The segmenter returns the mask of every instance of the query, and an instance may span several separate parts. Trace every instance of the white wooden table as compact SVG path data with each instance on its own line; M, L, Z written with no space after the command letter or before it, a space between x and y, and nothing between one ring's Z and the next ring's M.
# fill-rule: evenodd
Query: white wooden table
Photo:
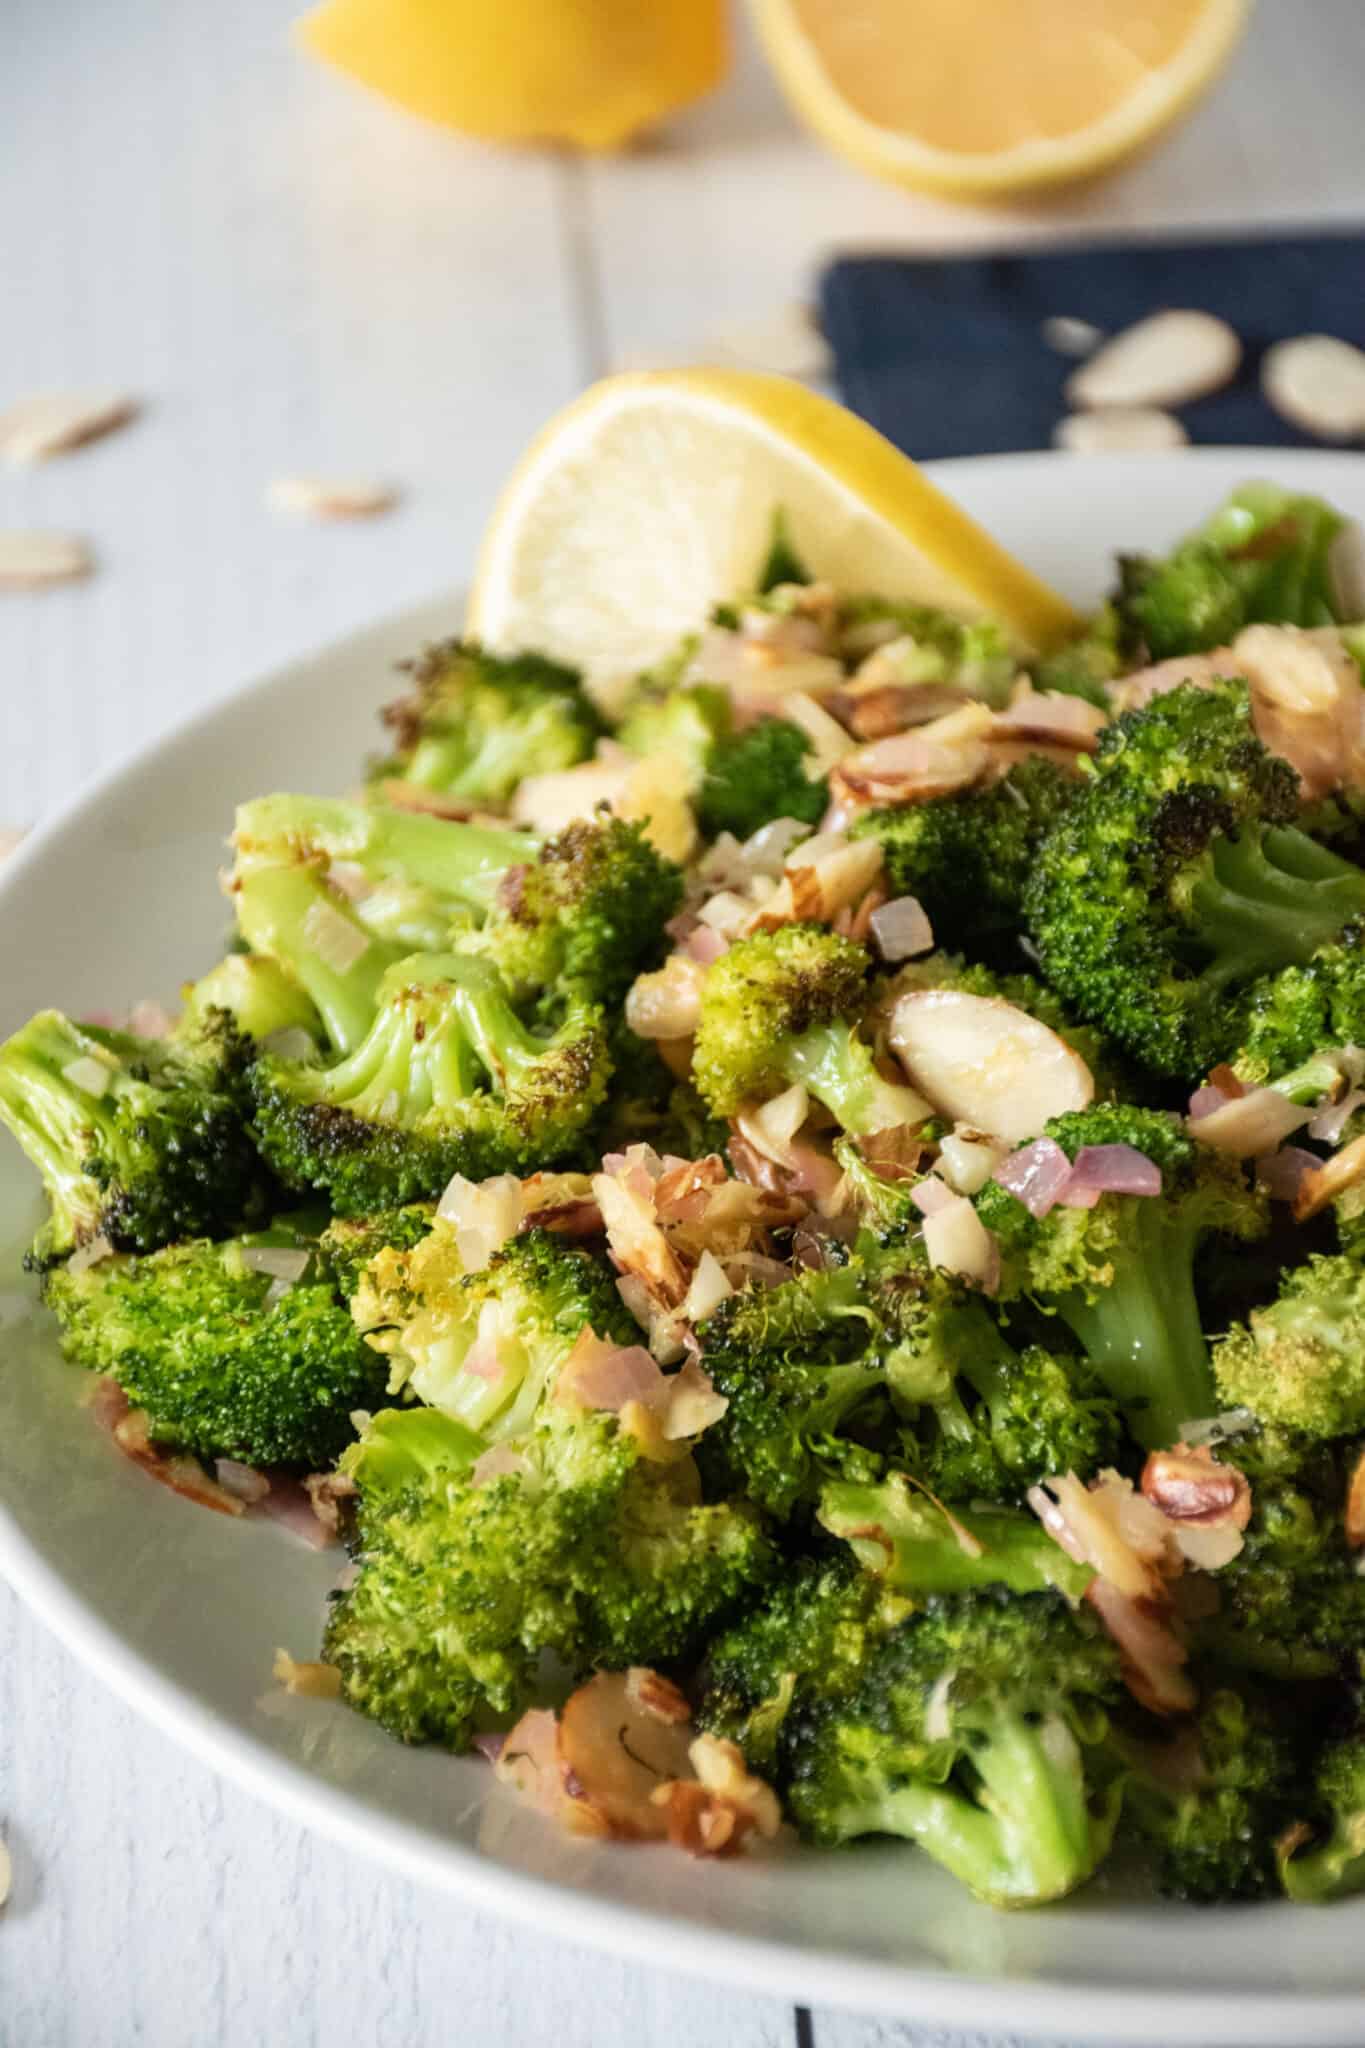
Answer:
M0 404L44 386L125 385L147 397L147 415L130 433L31 473L0 473L0 526L75 528L94 540L101 569L88 585L0 601L0 824L36 821L90 774L176 717L284 657L462 576L502 473L543 417L604 368L643 356L668 357L807 295L822 257L855 246L940 246L1122 227L1358 219L1365 210L1365 131L1359 117L1365 14L1358 0L1265 0L1251 39L1216 97L1155 156L1079 200L1008 220L955 212L875 187L799 135L747 48L731 85L648 148L606 163L488 154L402 118L290 54L284 34L292 0L8 0L0 10ZM316 1840L189 1761L115 1702L0 1587L0 1822L15 1855L15 1892L0 1922L0 2048L149 2048L469 2043L718 2048L928 2048L915 2027L804 2013L667 1974L627 1967L479 1917ZM393 477L405 493L397 515L353 528L281 524L262 503L271 476L308 471Z

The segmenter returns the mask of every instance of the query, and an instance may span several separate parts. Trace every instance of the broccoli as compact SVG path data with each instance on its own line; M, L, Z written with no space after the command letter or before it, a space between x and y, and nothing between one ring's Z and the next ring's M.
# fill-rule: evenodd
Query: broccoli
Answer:
M922 1600L925 1596L1001 1587L1020 1594L1057 1588L1078 1600L1095 1574L1090 1566L1076 1563L1052 1540L1033 1515L1005 1506L980 1505L950 1511L901 1473L895 1472L879 1484L840 1479L826 1484L820 1495L819 1521L828 1532L847 1541L864 1569L878 1578L888 1590Z
M535 1031L518 1016L494 967L474 955L420 953L391 967L377 987L378 1011L368 1034L348 1057L328 1066L265 1054L252 1067L253 1129L262 1153L289 1186L325 1190L338 1213L352 1215L438 1196L456 1172L477 1180L503 1170L530 1172L571 1154L604 1097L610 1065L601 1009L566 989L561 1023L550 1033Z
M885 1079L857 1028L870 997L871 960L865 949L817 924L790 924L735 944L710 969L704 985L691 1074L700 1093L716 1116L732 1116L751 1098L774 1094L799 1081L829 1109L847 1134L860 1137L895 1125L924 1123L930 1109L912 1088Z
M1078 696L1102 709L1108 709L1107 684L1119 675L1121 666L1118 643L1120 628L1118 613L1112 604L1106 604L1082 625L1078 632L1029 665L1035 690Z
M1028 922L1044 974L1063 998L1148 1066L1189 1082L1236 1052L1246 1034L1248 1005L1266 997L1285 970L1308 967L1324 949L1342 949L1331 971L1338 1011L1365 1032L1365 954L1356 943L1365 907L1365 873L1296 830L1297 778L1289 764L1268 753L1254 733L1245 685L1233 682L1200 688L1188 684L1119 719L1101 734L1094 772L1043 842L1026 894Z
M991 704L1003 706L1020 667L1004 629L994 620L964 621L931 607L869 594L846 599L840 608L843 633L856 644L867 627L897 628L894 640L880 643L878 653L885 667L894 669L894 679L907 684L936 683L956 687Z
M240 931L256 957L271 960L305 991L321 1019L324 1039L331 1051L345 1055L356 1051L373 1024L379 986L386 969L407 953L409 948L381 938L363 924L349 900L327 882L325 861L305 859L290 863L254 861L239 869L232 882Z
M1204 1698L1192 1722L1166 1741L1115 1735L1114 1746L1127 1772L1124 1799L1124 1828L1154 1851L1161 1890L1176 1898L1202 1903L1258 1898L1275 1890L1274 1838L1287 1815L1295 1774L1295 1751L1276 1718L1260 1700L1223 1686Z
M1044 756L1034 756L1014 765L1000 781L944 797L865 814L851 829L850 837L874 837L882 847L886 872L895 894L911 894L920 901L940 939L972 948L1018 930L1025 891L1042 840L1068 804L1076 782Z
M813 579L794 545L785 509L780 506L774 511L769 547L760 571L756 588L761 596L785 586L809 584Z
M147 1411L153 1438L207 1459L225 1457L256 1466L282 1464L315 1471L330 1467L353 1434L351 1411L372 1406L384 1395L385 1367L356 1331L309 1218L283 1218L260 1232L219 1243L200 1238L140 1256L113 1256L78 1271L60 1267L47 1275L44 1293L61 1326L63 1352L76 1363L116 1379L132 1404Z
M1279 1878L1286 1895L1300 1903L1319 1903L1365 1890L1365 1738L1357 1731L1329 1743L1318 1760L1313 1787L1320 1825L1309 1836L1296 1826L1276 1846Z
M118 1250L150 1251L177 1239L222 1232L266 1214L271 1185L247 1133L240 1107L240 1078L248 1047L226 1012L214 1009L198 1032L170 1040L153 1040L73 1022L56 1010L39 1012L0 1048L0 1116L42 1177L51 1211L27 1259L40 1269L98 1236Z
M619 743L640 756L664 755L676 768L681 785L690 793L698 788L705 773L707 760L713 746L730 738L734 726L728 690L712 684L694 684L658 690L647 685L616 728L615 737Z
M1353 925L1344 932L1341 942L1321 947L1306 965L1289 967L1250 988L1243 1008L1242 1045L1228 1060L1240 1080L1250 1087L1271 1082L1286 1069L1297 1069L1311 1062L1324 1046L1351 1044L1365 1029L1365 1000L1362 996L1365 962L1361 929Z
M406 1248L392 1244L380 1249L354 1288L353 1310L358 1324L392 1360L391 1389L407 1385L421 1400L444 1410L491 1441L520 1435L530 1428L542 1400L584 1329L629 1343L637 1333L602 1262L539 1227L522 1233L495 1252L484 1270L464 1273L454 1227L438 1218L428 1233Z
M995 1181L976 1197L977 1214L996 1235L1002 1258L1001 1298L1024 1294L1066 1322L1138 1440L1151 1449L1176 1442L1185 1421L1213 1413L1218 1402L1195 1288L1194 1259L1203 1239L1214 1235L1250 1241L1265 1232L1268 1210L1264 1196L1250 1189L1239 1166L1187 1139L1174 1119L1156 1111L1101 1104L1051 1120L1044 1130L1074 1162L1082 1147L1123 1144L1134 1147L1162 1170L1161 1195L1102 1194L1092 1209L1057 1206L1039 1220Z
M308 994L281 963L264 954L230 953L204 976L184 989L184 1010L176 1031L177 1037L201 1035L215 1010L228 1014L244 1036L260 1043L286 1032L305 1034L317 1044L325 1036L321 1018Z
M779 1782L785 1775L785 1733L793 1704L799 1696L804 1706L848 1691L857 1683L871 1645L913 1611L909 1601L889 1593L843 1549L828 1558L801 1559L768 1590L764 1601L709 1644L700 1675L697 1720L706 1730L739 1743L751 1767Z
M506 804L524 776L572 768L590 756L603 728L576 672L534 652L500 657L469 641L449 640L428 646L408 667L414 687L385 710L382 717L395 734L395 752L373 768L375 778L394 777L464 803L494 807Z
M1224 1405L1248 1408L1264 1421L1307 1434L1331 1438L1365 1429L1365 1268L1347 1256L1317 1254L1289 1273L1274 1304L1254 1311L1246 1323L1229 1330L1214 1346L1213 1361L1219 1395Z
M693 1467L646 1465L614 1417L549 1408L516 1447L517 1466L479 1484L473 1468L481 1440L457 1419L429 1409L379 1415L342 1461L359 1486L359 1572L354 1585L336 1600L326 1633L325 1655L341 1669L345 1698L406 1741L434 1740L463 1748L481 1717L515 1714L531 1697L541 1654L548 1651L573 1668L653 1663L680 1657L771 1573L776 1559L755 1518L740 1506L695 1504Z
M1253 622L1286 623L1309 627L1333 624L1339 619L1329 558L1332 544L1346 521L1320 499L1294 495L1270 484L1249 484L1234 492L1201 529L1163 558L1120 557L1119 587L1114 601L1126 652L1136 661L1158 661L1227 645L1244 626Z
M415 1203L357 1218L334 1217L321 1236L320 1249L334 1275L341 1293L348 1302L353 1302L367 1268L386 1250L400 1255L420 1243L434 1227L436 1211L431 1203Z
M1118 1654L1089 1610L1071 1611L1057 1594L1017 1597L980 1595L933 1601L874 1648L852 1693L796 1710L788 1809L806 1837L830 1845L868 1834L893 1834L916 1841L981 1899L1000 1906L1023 1906L1060 1898L1088 1879L1108 1852L1119 1816L1123 1779L1107 1769L1102 1740L1107 1708L1120 1692Z
M830 804L827 779L812 773L808 761L814 747L809 736L790 720L764 716L735 736L720 735L709 749L695 803L698 824L709 837L728 830L742 841L776 818L791 818L815 826Z

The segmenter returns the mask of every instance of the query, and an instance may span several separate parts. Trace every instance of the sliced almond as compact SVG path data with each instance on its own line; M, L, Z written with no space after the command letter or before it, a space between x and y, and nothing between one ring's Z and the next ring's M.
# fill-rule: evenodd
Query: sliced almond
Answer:
M602 1821L607 1831L619 1839L664 1839L668 1829L667 1813L652 1798L657 1787L691 1775L688 1722L664 1719L636 1704L642 1686L639 1674L601 1673L572 1693L561 1713L556 1750L570 1797L583 1801Z
M1156 451L1186 445L1190 437L1182 424L1173 414L1155 407L1109 407L1070 414L1061 419L1053 430L1053 443L1057 448L1079 454Z
M1220 388L1236 374L1242 352L1239 338L1226 322L1200 310L1167 309L1144 319L1104 344L1066 381L1066 399L1076 408L1121 407L1162 407L1182 404Z
M374 481L326 479L299 476L276 478L269 486L268 498L275 509L319 519L352 519L373 517L391 510L397 501L397 492L391 487Z
M1293 1213L1296 1221L1304 1221L1314 1216L1339 1196L1365 1178L1365 1136L1361 1136L1327 1160L1321 1168L1304 1174L1293 1204Z
M93 558L85 542L74 535L49 532L0 531L0 590L35 589L84 578L92 572Z
M272 1669L274 1677L289 1693L300 1696L324 1699L340 1698L342 1689L342 1674L338 1667L326 1662L296 1660L286 1649L278 1648L275 1653Z
M139 410L136 399L126 393L40 393L20 402L0 416L0 452L9 464L19 466L35 463L95 440L131 421Z
M1324 440L1351 440L1365 433L1365 352L1342 339L1322 334L1309 334L1278 342L1268 350L1262 365L1261 384L1266 401L1285 418L1305 432Z
M942 1116L1015 1145L1037 1135L1052 1117L1088 1106L1094 1095L1093 1077L1081 1057L1048 1027L1007 1001L949 989L911 990L897 999L891 1014L889 1040L908 1076Z

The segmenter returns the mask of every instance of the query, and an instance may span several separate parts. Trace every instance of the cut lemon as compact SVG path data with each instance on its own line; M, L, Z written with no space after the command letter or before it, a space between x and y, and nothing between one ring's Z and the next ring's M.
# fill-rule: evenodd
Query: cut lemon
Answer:
M325 0L296 27L299 40L307 50L409 110L471 135L495 141L557 141L591 150L616 148L714 86L725 73L728 54L724 0L468 0Z
M734 371L687 370L620 376L597 384L546 426L511 477L485 537L470 609L470 631L498 650L539 649L581 668L600 695L659 660L702 623L710 607L754 585L780 509L794 547L813 573L840 586L943 607L968 617L994 614L1028 648L1044 647L1076 623L1070 607L1015 560L927 480L915 464L864 422L828 399L778 377Z
M1188 107L1219 73L1243 28L1250 0L750 0L757 26L780 81L798 114L841 154L890 181L956 196L1008 195L1091 176L1148 142Z

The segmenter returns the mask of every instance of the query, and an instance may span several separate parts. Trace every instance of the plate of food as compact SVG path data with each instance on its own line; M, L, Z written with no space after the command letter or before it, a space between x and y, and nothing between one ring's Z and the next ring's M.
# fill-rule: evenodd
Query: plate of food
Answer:
M605 385L548 430L507 488L466 606L451 594L263 679L136 756L36 833L0 878L1 1570L98 1675L206 1760L337 1840L539 1929L801 1999L1018 2034L1239 2044L1358 2039L1365 1881L1365 1464L1365 864L1360 461L1316 453L976 458L924 475L834 406L772 380L681 375Z

